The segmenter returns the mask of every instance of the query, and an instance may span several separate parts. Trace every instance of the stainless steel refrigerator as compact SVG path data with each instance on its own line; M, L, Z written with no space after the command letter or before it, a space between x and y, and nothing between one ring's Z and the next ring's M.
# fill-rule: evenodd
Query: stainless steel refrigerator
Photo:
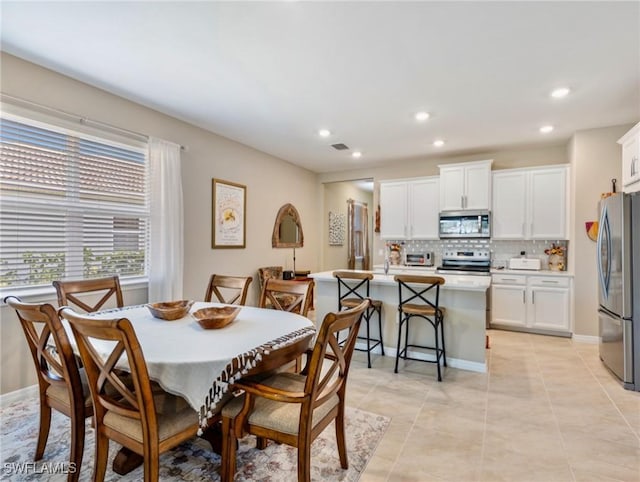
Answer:
M597 261L599 284L599 349L600 357L604 363L624 384L625 388L640 391L640 193L629 194L617 193L600 201L599 206L600 215L597 243Z

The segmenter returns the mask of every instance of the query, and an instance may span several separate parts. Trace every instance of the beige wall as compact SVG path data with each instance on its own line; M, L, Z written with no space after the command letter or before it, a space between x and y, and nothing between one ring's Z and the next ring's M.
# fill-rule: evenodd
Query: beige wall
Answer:
M587 237L584 222L598 220L598 203L601 193L611 192L611 179L618 179L617 188L621 188L621 147L616 142L633 124L581 131L576 132L572 138L569 147L570 160L572 167L572 225L573 229L569 265L573 266L575 294L575 322L574 331L577 335L598 336L598 327L597 310L598 302L596 262L596 243Z
M324 184L324 202L322 220L321 270L345 269L348 267L347 210L347 200L351 199L367 204L369 217L369 243L370 255L372 248L373 218L375 211L373 204L373 194L358 188L354 182L346 181L342 182L334 182ZM343 214L345 218L345 243L341 246L329 246L328 220L330 211Z
M209 276L212 272L255 276L248 302L253 305L257 300L258 286L256 271L258 267L269 265L292 266L292 249L272 249L271 240L274 220L280 206L289 202L295 205L301 216L305 238L305 247L296 250L296 267L317 271L318 267L320 233L318 219L320 215L321 191L316 174L241 144L206 131L153 110L9 55L2 52L1 87L3 93L127 129L169 140L188 147L182 156L185 216L185 258L184 297L192 299L202 299ZM247 185L247 236L246 249L211 250L211 181L214 177ZM0 372L0 394L34 384L33 369L15 314L3 307L0 312L2 318L0 339L2 348ZM125 303L145 302L146 294L125 294ZM52 289L50 295L39 299L54 302Z

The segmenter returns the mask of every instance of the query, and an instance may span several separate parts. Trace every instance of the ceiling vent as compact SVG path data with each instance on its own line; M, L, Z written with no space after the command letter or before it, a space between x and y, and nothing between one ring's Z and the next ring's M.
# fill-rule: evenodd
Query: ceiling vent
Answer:
M349 149L348 146L342 143L336 143L338 144L333 144L332 147L337 150L347 150Z

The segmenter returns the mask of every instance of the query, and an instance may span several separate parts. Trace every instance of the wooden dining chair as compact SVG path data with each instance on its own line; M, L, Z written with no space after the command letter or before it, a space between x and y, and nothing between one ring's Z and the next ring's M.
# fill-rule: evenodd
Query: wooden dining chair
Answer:
M86 379L83 372L79 368L68 338L55 308L49 304L22 303L16 296L9 296L4 299L5 303L15 310L22 326L35 365L38 381L40 405L40 417L38 437L34 460L42 459L48 438L51 420L51 410L55 409L70 418L71 424L70 462L77 469L68 473L67 481L78 481L83 455L85 432L85 418L93 416L93 408Z
M310 308L311 302L311 296L313 284L313 280L298 281L290 280L283 280L273 278L267 279L261 293L259 307L276 309L296 313L306 317Z
M214 294L220 303L244 306L248 292L248 288L254 278L250 277L243 277L212 274L210 278L205 296L204 301L211 302Z
M92 312L99 311L112 296L115 296L117 307L124 307L123 297L118 276L116 275L111 277L68 281L61 281L57 280L52 283L56 290L59 306L69 306L71 302L86 312ZM80 294L103 294L98 302L94 304L88 304L76 296Z
M310 482L310 448L315 438L334 420L339 457L342 468L347 470L348 462L344 428L346 384L351 360L362 315L369 306L369 300L365 300L357 306L349 310L327 314L324 318L306 366L302 373L281 372L263 380L247 378L234 383L233 390L243 390L243 394L230 401L222 410L223 451L222 455L221 480L225 482L233 481L236 467L236 441L246 433L298 448L298 482ZM349 334L345 343L340 345L336 337L341 330L348 330Z
M198 429L198 414L179 397L166 393L154 394L143 353L132 325L127 318L97 319L77 313L67 307L59 309L59 314L69 322L86 370L95 412L95 431L96 443L93 481L103 481L105 477L110 439L143 457L144 481L159 481L159 458L160 454L195 436ZM131 375L125 377L122 371L114 368L124 355ZM161 414L158 409L159 405L165 407ZM110 342L106 351L104 341Z

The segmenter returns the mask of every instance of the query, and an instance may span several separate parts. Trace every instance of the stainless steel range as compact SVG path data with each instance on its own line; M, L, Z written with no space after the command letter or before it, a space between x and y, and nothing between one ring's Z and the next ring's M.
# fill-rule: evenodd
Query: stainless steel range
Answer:
M490 254L489 250L469 250L458 249L454 250L446 250L443 252L442 265L437 268L437 272L441 274L489 275L490 271Z

